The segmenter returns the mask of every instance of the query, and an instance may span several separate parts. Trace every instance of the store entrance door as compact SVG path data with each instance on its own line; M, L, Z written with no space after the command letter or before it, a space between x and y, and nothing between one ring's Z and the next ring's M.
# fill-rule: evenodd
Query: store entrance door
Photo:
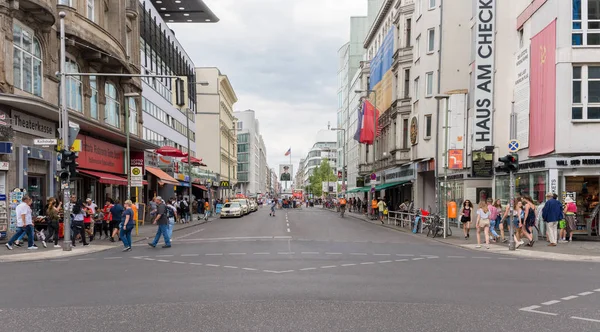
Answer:
M32 201L31 210L32 208L32 215L34 218L40 215L45 215L45 211L43 211L46 199L46 195L45 194L46 190L45 185L46 187L46 175L29 175L28 177L27 194L31 197Z

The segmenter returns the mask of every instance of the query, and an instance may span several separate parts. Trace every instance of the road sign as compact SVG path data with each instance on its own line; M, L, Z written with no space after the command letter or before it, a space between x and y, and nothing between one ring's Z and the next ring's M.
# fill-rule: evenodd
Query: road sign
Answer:
M373 172L370 176L371 181L372 180L376 180L377 178L376 174L374 173Z
M510 152L518 152L520 148L520 144L518 140L514 139L511 139L508 144L508 148Z
M140 167L134 166L136 167L131 167L131 186L134 187L143 187L143 178L142 167Z
M53 145L57 145L58 143L58 139L53 139L41 138L37 138L39 139L34 139L34 145L47 146Z

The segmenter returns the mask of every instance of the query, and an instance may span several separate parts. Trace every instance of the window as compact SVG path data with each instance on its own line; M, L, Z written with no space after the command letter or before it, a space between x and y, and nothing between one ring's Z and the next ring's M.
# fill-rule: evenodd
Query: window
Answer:
M136 102L135 98L130 97L128 101L129 103L129 111L128 109L129 115L129 121L128 125L129 127L129 132L132 134L137 135L137 111Z
M410 97L409 93L410 95L410 69L405 69L404 72L404 98L408 98Z
M90 114L91 118L98 120L98 98L97 81L97 77L95 76L91 76L89 77L90 83L91 94L90 101Z
M106 123L115 127L120 128L120 113L119 115L120 108L120 104L117 98L117 91L115 85L109 82L105 82L105 98L106 96L105 114L104 119Z
M403 136L402 148L404 149L408 149L409 143L409 120L407 119L403 119L402 138Z
M436 0L429 0L429 8L430 10L435 8L436 4Z
M600 0L572 0L572 45L580 46L587 45L600 45Z
M83 112L82 105L82 84L80 76L67 76L66 81L67 97L66 106L71 109L79 112ZM79 65L73 60L67 57L66 62L66 73L79 73Z
M418 20L421 15L422 4L422 0L415 0L415 12L417 19Z
M435 28L430 28L432 29L428 29L428 38L427 53L433 53L435 49Z
M73 7L72 0L58 0L58 4L68 6Z
M427 139L431 138L432 126L432 115L425 115L425 138Z
M33 94L40 97L42 96L42 61L41 48L38 40L33 35L33 31L16 24L13 27L13 38L14 42L13 57L13 71L14 87Z
M406 47L410 47L411 45L411 41L412 23L412 19L410 18L409 17L406 21L406 41L405 43Z
M572 73L572 119L575 120L600 120L600 66L574 66Z
M414 53L415 63L419 60L420 56L420 36L421 35L417 36L415 43L415 49Z
M430 72L426 73L426 97L431 97L433 94L433 72Z
M86 0L87 2L87 18L92 21L95 22L95 0Z
M416 77L414 81L414 96L413 96L415 101L417 101L419 98L419 77Z

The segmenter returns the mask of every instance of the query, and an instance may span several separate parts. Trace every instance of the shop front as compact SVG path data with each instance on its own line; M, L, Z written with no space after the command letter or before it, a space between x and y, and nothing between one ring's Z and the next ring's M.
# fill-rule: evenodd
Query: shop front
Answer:
M416 173L415 164L409 162L409 164L384 171L384 183L375 187L381 197L385 197L389 205L389 210L398 210L401 203L407 200L413 202L413 184L415 181L415 175Z

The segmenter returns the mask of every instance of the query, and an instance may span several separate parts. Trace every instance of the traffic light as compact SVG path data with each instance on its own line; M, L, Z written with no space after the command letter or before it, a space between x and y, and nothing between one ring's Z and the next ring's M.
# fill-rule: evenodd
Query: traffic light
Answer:
M173 93L172 100L173 98L173 106L181 108L186 108L188 103L188 98L187 77L181 76L173 79L172 93Z
M62 169L60 175L61 179L66 179L70 176L74 176L75 175L78 164L75 160L79 157L76 152L68 151L63 151L61 159L61 167Z
M508 173L513 172L517 172L519 169L518 155L516 154L509 154L505 156L498 159L499 162L504 163L497 169L500 171Z

